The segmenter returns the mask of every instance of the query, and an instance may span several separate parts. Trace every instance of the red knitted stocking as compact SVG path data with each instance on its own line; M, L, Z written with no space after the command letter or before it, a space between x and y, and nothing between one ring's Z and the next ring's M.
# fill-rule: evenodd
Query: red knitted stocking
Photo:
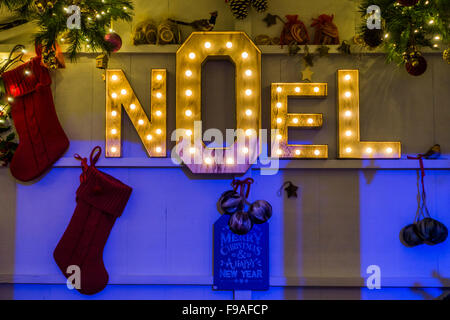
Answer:
M73 274L71 270L68 274L67 268L72 265L80 267L81 285L79 291L84 294L94 294L100 291L107 285L108 275L103 262L103 250L111 230L117 217L121 215L126 205L132 190L131 188L113 177L98 170L95 166L101 152L101 148L97 146L92 152L90 158L91 165L87 166L87 158L82 159L78 154L74 156L82 162L83 173L80 178L81 183L76 193L77 206L69 224L57 246L54 252L54 259L66 278Z
M38 177L60 158L69 146L69 141L57 118L50 86L51 80L48 70L40 64L41 57L37 56L26 63L12 70L5 72L2 76L8 95L13 98L11 113L19 138L19 145L13 157L10 167L12 175L20 181L29 181Z

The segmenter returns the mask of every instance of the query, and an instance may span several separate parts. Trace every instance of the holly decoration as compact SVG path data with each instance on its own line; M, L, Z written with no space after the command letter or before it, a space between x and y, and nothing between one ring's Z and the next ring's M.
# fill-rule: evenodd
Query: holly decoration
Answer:
M15 13L18 19L24 19L29 22L33 22L39 27L39 31L35 35L35 42L41 45L49 51L54 47L58 40L63 44L67 45L67 51L71 60L74 60L84 44L86 49L92 51L113 52L117 47L117 41L110 41L105 35L109 34L112 28L111 23L116 20L132 21L133 6L132 1L126 0L44 0L40 1L32 0L4 0L0 2L0 9L7 9ZM71 5L75 5L79 7L81 12L81 18L80 29L68 29L67 24L67 20L73 13L68 9Z
M412 61L404 60L404 53L411 51L420 51L421 47L430 47L438 50L442 44L447 45L450 40L450 31L448 27L450 23L450 0L431 0L409 1L383 0L362 0L360 5L361 21L361 33L365 34L365 41L369 40L374 45L380 41L379 34L375 31L367 31L367 8L372 5L378 6L381 10L382 28L381 33L388 62L395 62L399 64L405 64ZM414 6L406 6L404 5L417 2ZM423 66L421 62L418 63Z

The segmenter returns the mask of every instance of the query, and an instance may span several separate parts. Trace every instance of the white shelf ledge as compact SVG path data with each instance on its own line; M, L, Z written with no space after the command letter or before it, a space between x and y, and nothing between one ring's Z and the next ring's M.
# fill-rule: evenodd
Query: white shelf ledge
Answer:
M419 164L417 160L408 160L404 159L394 160L319 160L308 160L279 160L279 169L283 170L298 169L346 169L369 170L414 170L419 169ZM184 166L172 162L171 158L125 158L101 158L98 162L96 166L106 168L180 168ZM450 170L450 160L444 159L436 160L424 160L424 165L426 169L437 170ZM65 157L56 162L53 166L59 168L76 167L80 167L80 162L72 157ZM252 169L272 170L259 163L252 165ZM267 158L263 163L268 162Z
M137 46L124 44L120 50L113 55L120 54L175 54L180 45L139 45ZM263 54L288 54L288 46L272 45L261 45L258 46ZM382 48L378 48L373 50L365 49L361 51L352 50L352 54L362 53L365 54L384 54ZM0 53L8 53L14 46L14 44L0 44ZM441 49L436 50L428 48L423 48L421 53L430 54L443 54ZM329 54L341 54L338 50L339 45L329 45ZM320 47L319 45L308 45L310 54L316 52L316 49ZM26 45L26 50L32 55L34 55L34 45ZM100 52L92 52L83 48L80 53L87 54L98 55ZM302 45L298 45L301 49L300 53L302 53L304 46ZM63 47L61 51L66 52L66 48Z

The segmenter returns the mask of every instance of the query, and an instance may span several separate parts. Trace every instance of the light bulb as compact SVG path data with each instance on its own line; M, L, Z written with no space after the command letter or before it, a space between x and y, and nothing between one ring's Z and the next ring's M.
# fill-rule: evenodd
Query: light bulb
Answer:
M7 98L8 102L13 102L14 100L14 98L10 97Z
M232 48L233 45L232 42L227 42L226 45L227 48Z
M156 133L159 135L162 134L162 130L160 129L156 129Z
M148 141L152 140L153 136L152 138L152 135L148 134L146 137L146 138Z
M194 154L196 151L195 147L190 147L189 150L190 154Z
M282 119L281 118L278 118L276 119L277 123L280 123L278 124L282 123Z
M434 39L436 40L440 40L440 36L435 36Z
M136 107L136 105L135 104L131 104L130 107L130 109L134 110Z
M320 155L320 151L316 149L314 152L314 153L316 156Z
M346 136L348 137L352 135L352 132L349 130L348 129L345 133Z
M162 115L162 112L159 110L155 112L156 116L158 116L158 117Z
M188 89L188 91L187 89L185 93L186 95L187 96L192 96L192 91Z
M295 92L299 93L300 91L300 87L295 87L294 91L295 89Z
M158 99L162 98L162 93L158 92L157 91L156 96Z
M282 90L282 88L281 87L277 87L276 90L277 92L281 92Z
M112 129L111 132L114 136L117 132L117 129Z
M127 93L126 89L122 89L121 92L122 95L125 95Z
M349 117L353 114L352 113L351 111L347 111L344 113L345 117Z
M386 152L390 154L391 153L393 152L393 149L390 147L389 146L386 150Z
M276 136L278 140L281 140L282 139L282 135L280 134L279 134Z
M352 78L351 77L348 73L347 76L346 74L344 78L347 82L348 81Z
M156 152L159 153L163 150L162 149L161 147L156 147Z
M432 18L429 22L429 24L434 24L434 20Z
M143 119L139 119L138 122L139 125L143 125L144 124L144 120Z
M318 93L320 89L318 88L320 87L314 87L314 90L313 88L314 92Z
M282 103L280 102L279 102L276 104L277 108L281 108L282 107Z
M247 109L245 113L246 113L247 116L251 116L252 114L252 110L248 109Z
M208 157L207 156L204 160L205 163L207 164L211 164L212 163L212 159Z
M187 77L191 77L192 75L192 71L191 70L187 70L185 73L185 74Z
M308 118L307 121L308 124L312 124L313 123L313 119L312 118Z
M230 157L228 157L226 161L227 164L234 164L234 159Z
M352 92L349 91L345 92L345 97L347 97L347 98L351 97L351 93Z
M300 150L296 150L295 153L296 155L300 155L301 151Z
M156 77L157 80L160 81L161 81L163 77L162 76L161 74L158 74Z
M367 149L366 147L366 152L370 154L370 152L371 154L373 150L371 149L373 148L368 147Z
M207 49L211 47L211 43L209 42L205 42L204 45L206 49L207 47Z
M388 38L389 36L389 34L387 32L384 36L384 38Z
M252 71L249 69L245 71L245 73L247 76L251 76L252 75Z
M246 95L249 96L252 94L252 90L251 89L247 89L245 92Z
M27 70L24 71L25 75L30 75L31 73L31 71Z
M247 52L243 52L241 56L243 56L241 57L245 59L248 58L248 53Z
M112 75L111 79L114 81L116 81L118 78L118 76L116 75Z
M189 117L192 116L192 111L189 109L185 111L185 115Z
M113 117L117 116L117 111L112 111L111 114Z
M189 54L189 58L191 59L195 59L196 55L196 54L192 52L190 53Z
M117 98L117 94L116 93L112 93L111 96L113 99Z
M349 153L353 150L349 147L347 147L346 150L347 153Z
M297 119L299 118L293 118L293 121L292 119L293 123L297 124L299 120Z
M111 152L115 153L117 150L117 148L115 147L111 147L110 151L111 149Z
M276 151L277 155L281 155L282 154L282 150L280 149L279 149Z
M242 150L243 153L246 154L250 151L249 150L247 147L243 147Z
M251 129L247 129L245 132L247 136L251 136L253 132L253 130Z
M187 136L191 136L192 135L192 131L188 129L187 131L186 129L186 134Z

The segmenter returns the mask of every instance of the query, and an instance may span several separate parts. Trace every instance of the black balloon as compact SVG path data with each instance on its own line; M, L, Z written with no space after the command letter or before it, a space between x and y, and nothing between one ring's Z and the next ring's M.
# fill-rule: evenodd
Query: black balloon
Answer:
M232 214L229 220L228 224L231 231L236 234L240 235L244 235L246 234L252 229L253 225L252 221L249 216L247 212L241 211L239 211L233 214Z
M221 196L218 201L218 208L221 213L230 214L232 214L238 211L238 210L242 210L244 203L244 201L240 194L232 190L231 190L224 192Z
M441 243L447 239L448 234L448 230L445 225L438 221L434 219L428 217L421 220L417 223L417 231L419 235L423 238L426 244L433 245Z
M419 245L424 243L424 242L417 232L417 226L414 224L410 224L403 228L400 232L400 237L401 241L405 246L412 247Z
M267 201L263 200L258 200L254 202L253 202L250 207L248 213L253 222L257 224L261 224L267 221L272 215L272 206Z

